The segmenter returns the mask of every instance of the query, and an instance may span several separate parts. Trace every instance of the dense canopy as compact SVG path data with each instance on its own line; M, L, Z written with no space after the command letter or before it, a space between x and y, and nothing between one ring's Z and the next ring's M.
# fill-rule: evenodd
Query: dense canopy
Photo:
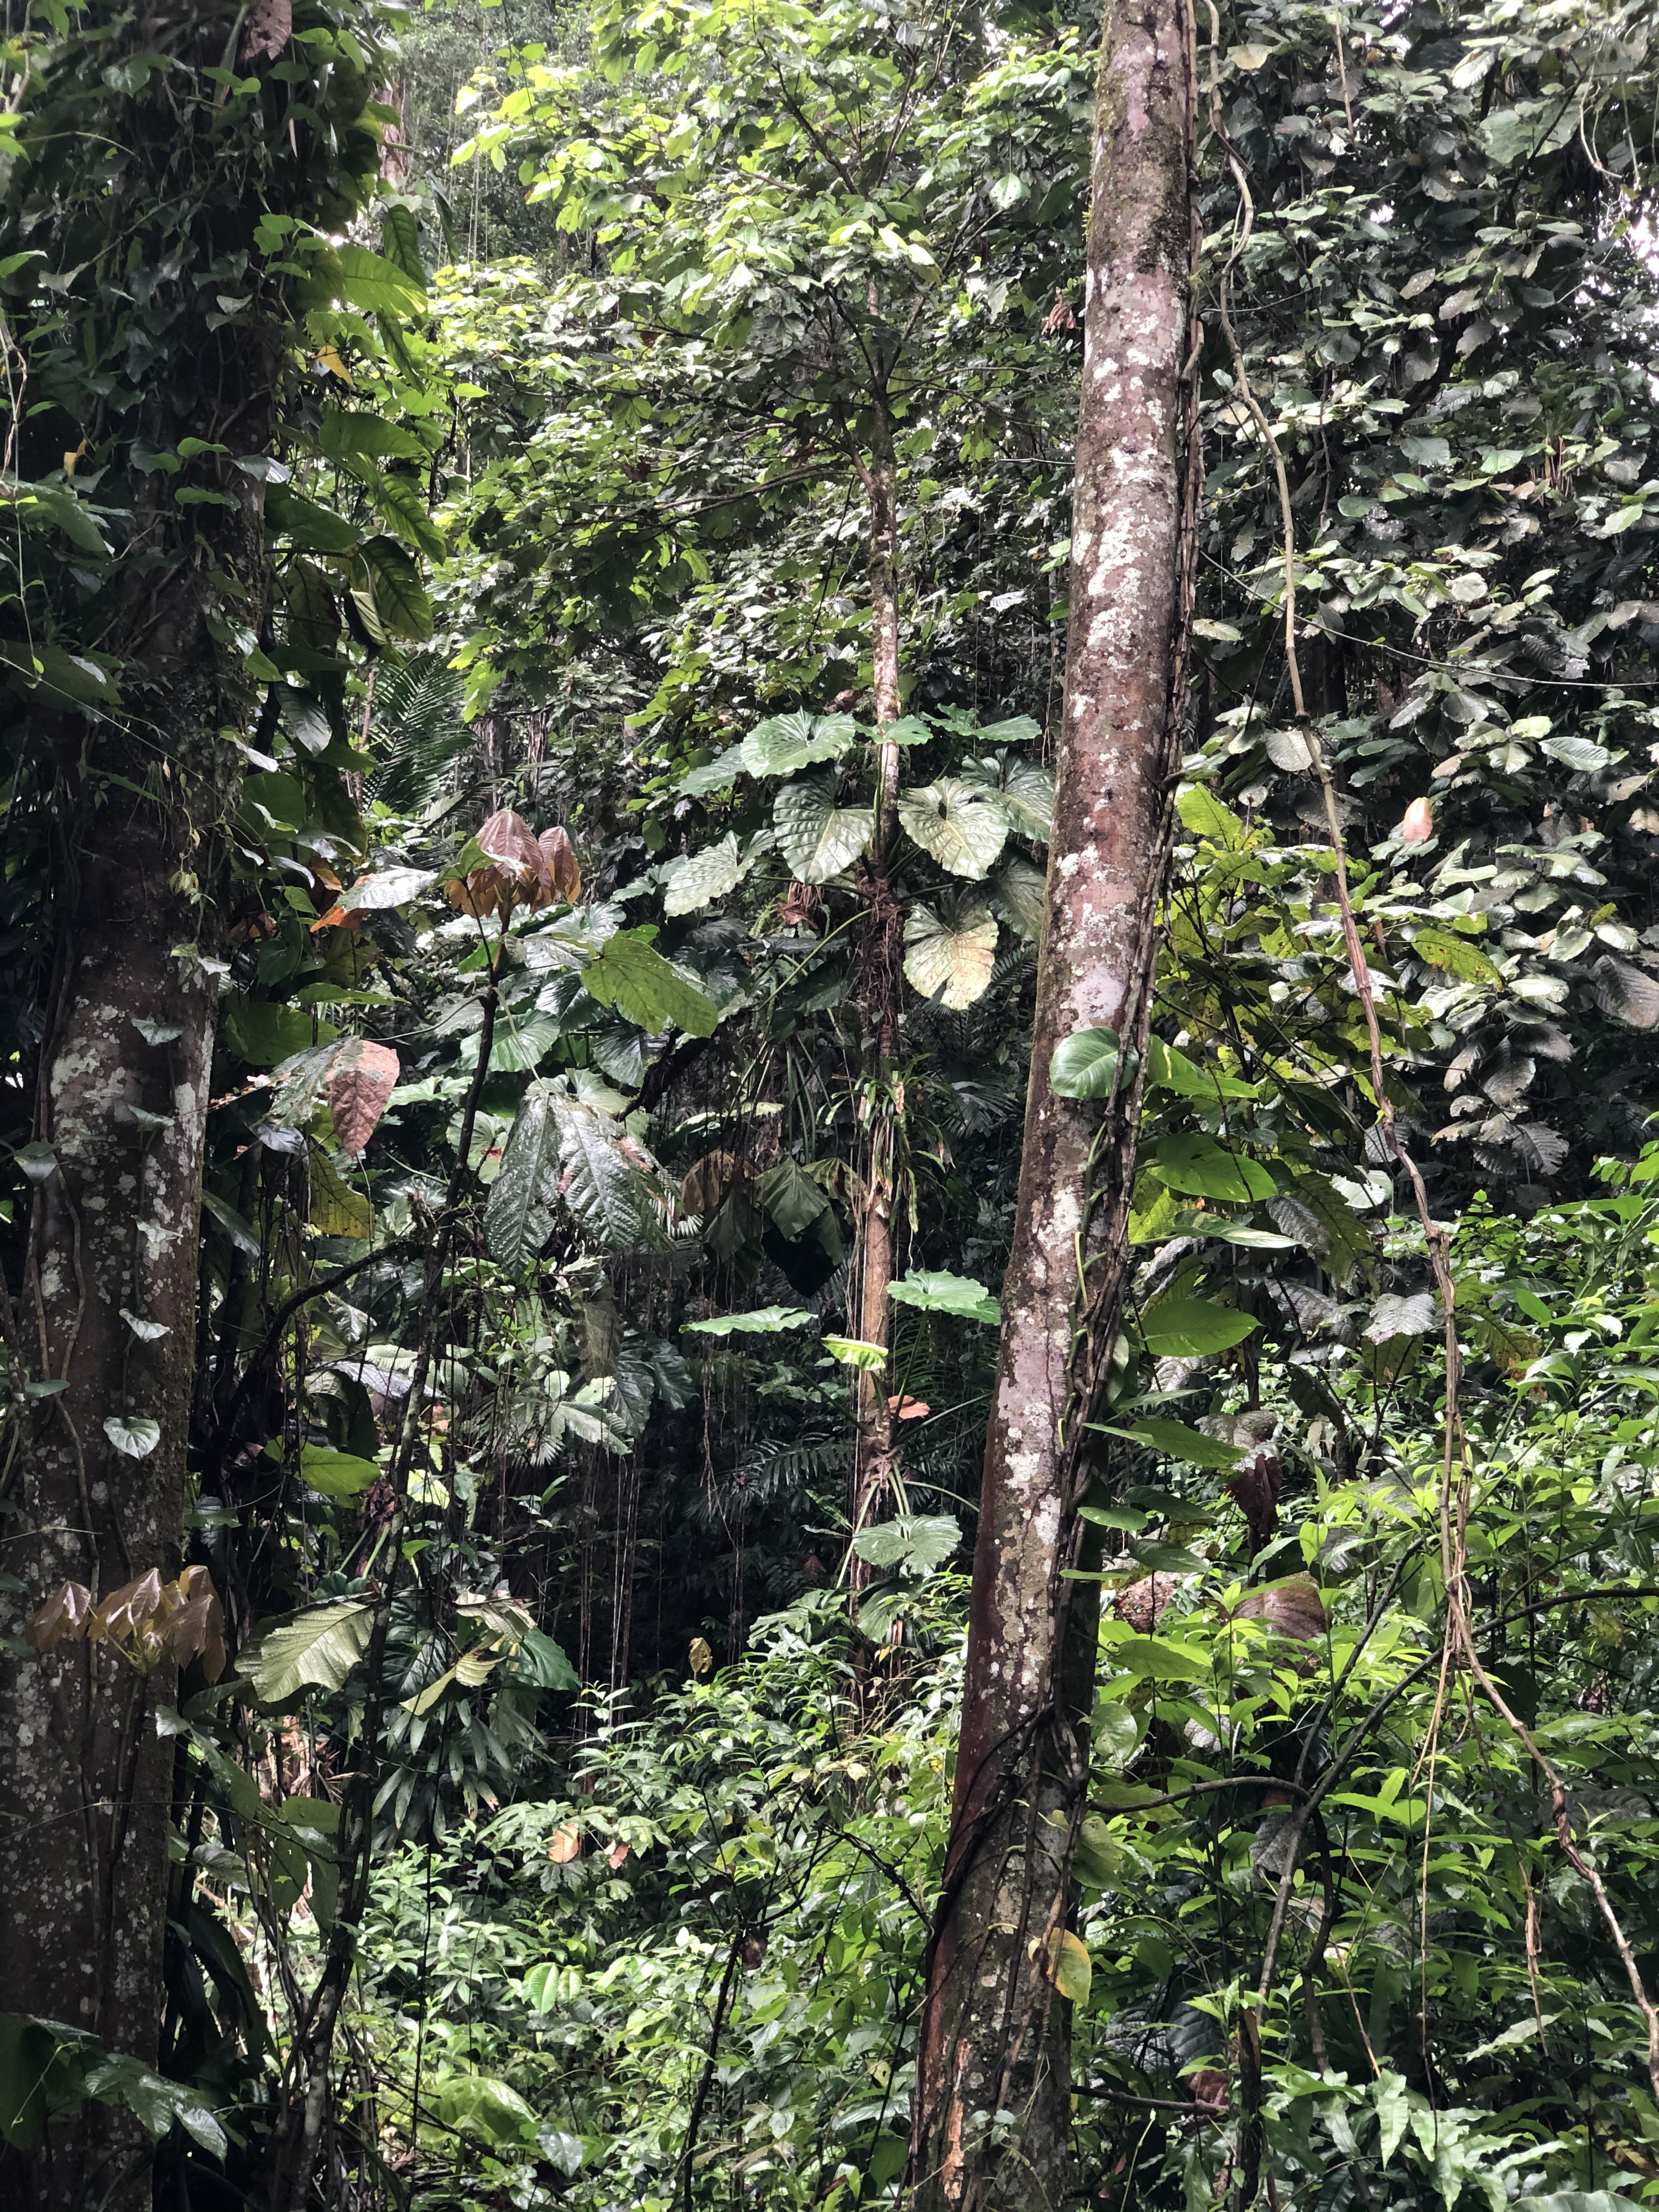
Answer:
M1127 2212L1610 2212L1659 2190L1659 47L1641 0L1116 0L1105 15L1042 0L257 0L128 6L10 0L0 24L0 2204L9 2212L1024 2212L1081 2202Z

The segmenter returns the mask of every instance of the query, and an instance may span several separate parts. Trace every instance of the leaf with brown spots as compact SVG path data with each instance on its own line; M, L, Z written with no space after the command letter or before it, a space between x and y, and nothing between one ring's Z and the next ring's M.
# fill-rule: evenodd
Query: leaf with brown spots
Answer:
M353 1038L341 1044L328 1071L324 1087L337 1136L344 1152L354 1156L362 1153L385 1110L402 1071L397 1053L384 1045Z

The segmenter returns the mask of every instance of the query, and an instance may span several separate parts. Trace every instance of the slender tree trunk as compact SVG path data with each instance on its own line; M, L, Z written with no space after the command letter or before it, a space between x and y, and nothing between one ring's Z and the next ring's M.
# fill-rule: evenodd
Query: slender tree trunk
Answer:
M918 2211L1057 2207L1068 2190L1068 2009L1043 1970L1065 1928L1071 1850L1085 1803L1096 1626L1089 1585L1063 1579L1079 1555L1077 1510L1089 1480L1085 1427L1109 1374L1122 1276L1139 1087L1124 1083L1104 1107L1056 1097L1048 1079L1054 1048L1077 1029L1097 1025L1145 1039L1158 898L1165 871L1181 641L1182 400L1192 256L1190 65L1181 0L1114 0L1103 27L1097 112L1084 372L1077 448L1066 690L1019 1196L983 1483L951 1832L920 2040L910 2179Z
M884 1089L894 1055L902 977L902 915L889 880L888 865L897 798L899 746L885 741L878 743L874 823L864 866L866 917L860 971L867 1040L867 1152L859 1248L858 1337L887 1350L890 1344L890 1286L893 1277L894 1105ZM896 471L889 428L882 416L866 478L870 513L869 571L872 597L872 689L878 733L900 718ZM884 1369L858 1370L857 1429L853 1507L855 1528L874 1521L890 1485L894 1430L887 1403L888 1376ZM868 1580L868 1568L855 1554L850 1578L855 1591Z

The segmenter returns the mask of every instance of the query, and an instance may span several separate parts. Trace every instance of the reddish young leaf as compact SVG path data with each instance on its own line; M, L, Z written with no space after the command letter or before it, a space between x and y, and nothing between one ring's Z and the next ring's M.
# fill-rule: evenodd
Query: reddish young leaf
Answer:
M22 1629L25 1640L39 1652L44 1653L64 1640L77 1640L84 1636L93 1602L92 1593L86 1586L70 1580L54 1591L29 1618Z
M572 904L580 898L582 874L568 835L563 828L556 826L543 832L538 842L550 885L559 899Z
M400 1064L397 1052L381 1044L353 1038L341 1046L325 1079L325 1090L337 1135L343 1148L351 1155L362 1153L400 1078Z

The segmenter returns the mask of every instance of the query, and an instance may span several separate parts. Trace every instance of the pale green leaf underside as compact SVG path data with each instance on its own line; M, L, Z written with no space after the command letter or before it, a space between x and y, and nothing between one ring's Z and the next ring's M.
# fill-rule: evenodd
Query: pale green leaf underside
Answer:
M784 785L775 801L775 819L784 854L793 875L803 883L823 884L848 868L865 848L872 826L867 809L842 809L836 806L833 783L823 779L804 779Z
M938 997L944 1007L958 1012L975 1003L988 988L994 965L998 933L997 921L982 908L974 906L953 921L925 905L915 907L906 919L904 972L913 987L926 998Z
M981 881L1000 852L1008 833L1008 823L997 803L958 779L944 778L933 784L903 792L898 801L899 823L914 842L951 873Z

